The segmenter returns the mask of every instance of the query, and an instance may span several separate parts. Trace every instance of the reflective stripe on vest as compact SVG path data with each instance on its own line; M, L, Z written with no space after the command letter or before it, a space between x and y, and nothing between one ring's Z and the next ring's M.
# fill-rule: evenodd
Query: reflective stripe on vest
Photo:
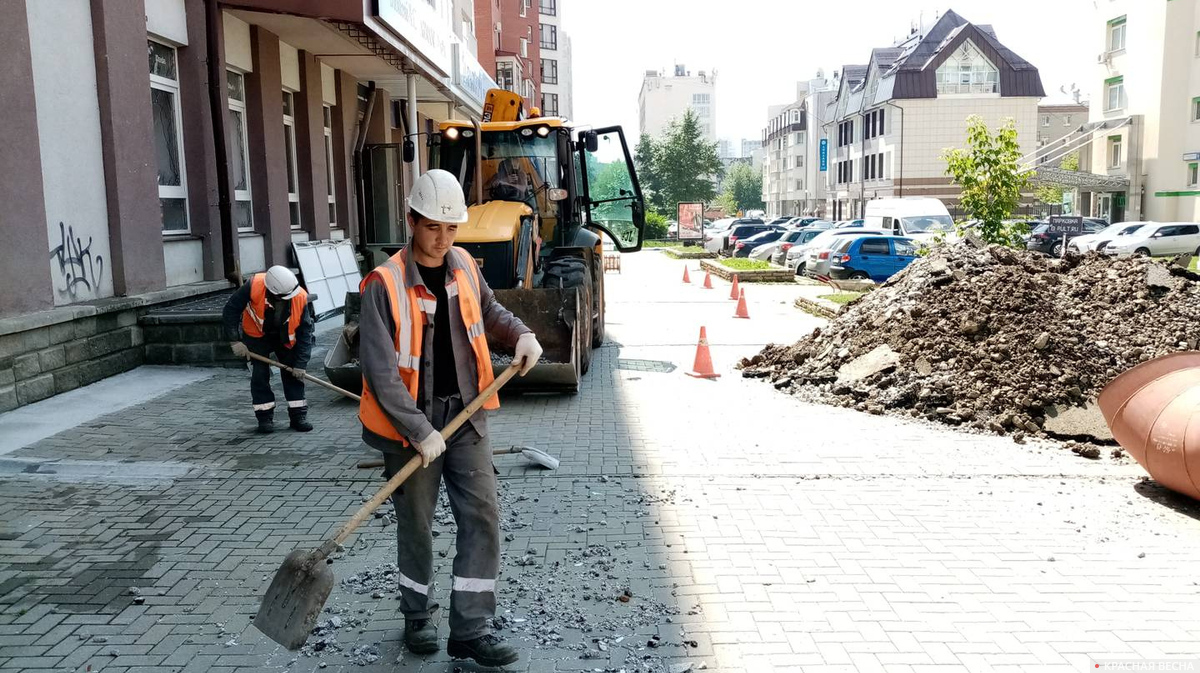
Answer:
M251 298L243 312L242 327L244 334L249 337L262 338L264 334L265 313L268 305L265 273L258 273L251 278ZM291 306L291 312L288 319L286 348L294 347L296 340L296 332L303 318L303 312L307 306L307 292L303 289L299 289L296 295L290 300Z
M438 303L421 284L409 288L405 281L407 261L402 250L368 274L359 287L362 293L371 281L382 282L388 295L392 319L395 325L394 344L399 377L414 400L419 397L419 373L424 325L433 321ZM474 260L464 249L452 248L451 254L457 256L457 264L447 258L453 279L447 286L448 297L457 295L465 329L469 335L477 366L478 390L482 392L494 379L479 302L480 282L478 268ZM375 434L407 445L408 441L396 430L371 391L364 376L359 417L364 426ZM490 410L499 408L499 400L495 396L482 406ZM459 291L462 284L471 290L467 292Z

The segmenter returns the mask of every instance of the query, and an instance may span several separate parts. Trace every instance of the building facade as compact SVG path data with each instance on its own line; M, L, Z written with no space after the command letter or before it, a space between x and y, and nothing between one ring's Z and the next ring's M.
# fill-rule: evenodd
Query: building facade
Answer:
M541 100L541 15L533 0L475 0L474 6L476 33L480 65L493 76L499 87L520 94L525 100L526 109L538 106Z
M292 242L316 239L353 239L370 266L386 248L406 241L403 198L413 176L429 164L421 141L414 164L404 166L395 147L406 138L424 139L438 120L478 117L490 79L463 38L463 0L380 0L376 13L357 3L316 4L302 0L239 0L234 7L204 0L62 1L19 0L0 4L0 48L7 66L0 71L0 87L32 95L0 97L0 113L7 119L0 156L0 231L11 241L0 275L8 291L0 295L0 410L42 399L141 363L143 352L137 312L164 303L227 290L247 275L277 263L293 267ZM87 345L71 351L69 340L84 337Z
M1080 197L1083 212L1114 221L1200 221L1200 16L1200 5L1194 0L1176 0L1172 2L1138 2L1130 0L1102 0L1096 4L1088 37L1098 60L1091 81L1090 138L1087 166L1092 173L1111 178L1125 184L1094 188Z
M570 36L563 30L562 17L564 0L538 0L540 43L541 56L540 61L540 78L542 85L540 104L542 114L549 116L558 116L570 119L574 119L573 102L573 84L572 49Z
M872 50L868 64L843 67L837 94L828 111L827 131L831 146L827 177L829 193L828 216L839 220L862 216L866 202L877 198L919 196L940 198L953 210L958 201L958 189L945 174L944 149L964 146L968 116L979 115L992 129L1013 118L1022 154L1033 154L1037 143L1038 101L1045 95L1038 70L999 42L991 26L973 24L949 10L928 27L922 27L892 47Z
M765 150L763 189L767 212L774 215L823 215L827 207L826 186L820 159L821 140L825 138L824 115L836 92L835 83L818 74L818 78L798 83L795 103L769 108L768 126L764 129L761 145Z
M682 65L675 65L673 76L664 77L660 71L646 71L639 95L639 132L654 137L660 137L672 122L681 119L687 110L691 109L697 116L703 137L710 142L716 143L716 114L715 73L700 71L694 76Z
M1063 146L1066 139L1077 133L1081 126L1087 123L1089 112L1089 104L1081 102L1044 102L1038 105L1037 148L1055 148ZM1039 152L1037 163L1040 167L1051 166L1060 166L1063 158L1072 152Z

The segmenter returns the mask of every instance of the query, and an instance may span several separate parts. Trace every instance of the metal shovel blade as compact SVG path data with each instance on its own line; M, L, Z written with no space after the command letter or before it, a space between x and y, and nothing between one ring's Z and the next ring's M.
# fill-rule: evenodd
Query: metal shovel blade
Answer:
M520 447L520 452L523 457L535 464L550 470L558 469L560 461L556 458L538 449L531 447Z
M252 623L265 635L289 650L296 650L302 646L313 629L334 585L334 575L329 566L316 550L307 551L298 549L291 552L280 566L264 596L258 613Z

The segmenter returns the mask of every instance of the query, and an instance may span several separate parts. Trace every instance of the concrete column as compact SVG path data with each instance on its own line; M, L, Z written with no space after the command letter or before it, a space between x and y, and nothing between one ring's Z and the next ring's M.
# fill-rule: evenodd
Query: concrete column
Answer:
M146 21L144 7L135 3L116 3L92 0L91 7L101 131L114 289L117 295L131 295L164 288L166 282L155 156L153 150L153 123L148 82L146 76Z
M332 117L335 193L337 204L337 218L344 228L348 239L357 241L358 230L356 198L358 198L357 189L354 183L353 156L358 105L357 92L357 81L351 74L338 70L335 77L337 105L333 107Z
M406 83L407 89L407 117L405 133L405 141L411 140L414 144L418 142L421 136L415 135L419 132L417 93L417 79L415 74L408 74ZM411 167L412 185L422 173L421 160L421 153L417 152Z
M225 277L227 271L223 262L222 233L220 221L212 115L208 89L209 85L205 0L185 0L188 46L178 49L178 62L180 82L180 101L183 120L184 154L188 187L188 203L192 234L203 241L203 275L206 280L218 280ZM223 50L213 57L221 60L219 88L225 92L224 59ZM237 242L234 238L235 254Z
M0 148L0 236L5 246L4 263L0 265L0 283L5 288L0 294L0 316L4 316L53 308L52 281L50 273L50 245L47 233L38 124L34 96L34 82L25 2L0 2L0 45L4 45L5 58L0 63L0 91L23 93L0 96Z
M299 54L299 63L301 90L295 97L298 168L300 183L300 202L302 210L302 220L313 239L328 239L330 235L330 224L328 214L328 188L326 175L323 122L323 88L320 64L311 53L301 50Z
M286 158L284 148L282 81L278 37L256 25L251 25L251 44L253 72L246 74L247 120L250 149L250 171L254 193L253 206L256 231L264 236L266 262L268 266L276 264L289 264L290 236L291 232L287 192Z

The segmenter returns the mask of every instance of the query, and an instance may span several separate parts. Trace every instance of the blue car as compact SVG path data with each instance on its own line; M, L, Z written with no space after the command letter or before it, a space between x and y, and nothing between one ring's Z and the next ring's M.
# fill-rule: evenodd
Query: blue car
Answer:
M900 271L919 256L916 244L909 238L893 236L869 236L867 237L852 237L838 243L831 252L830 276L835 279L870 280L881 283Z

